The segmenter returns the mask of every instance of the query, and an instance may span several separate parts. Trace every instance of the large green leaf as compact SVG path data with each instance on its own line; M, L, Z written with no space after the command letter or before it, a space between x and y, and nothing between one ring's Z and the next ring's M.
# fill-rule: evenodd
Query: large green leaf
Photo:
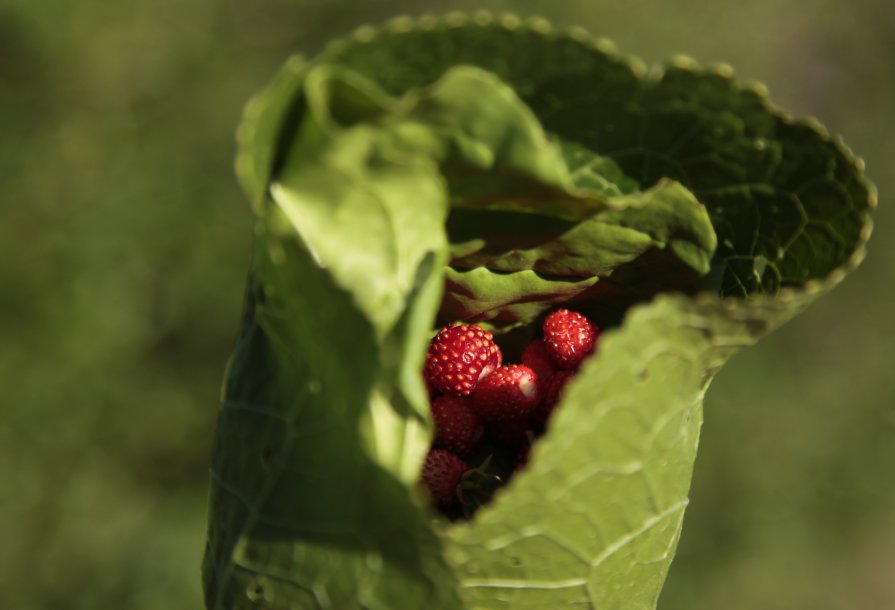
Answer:
M700 429L702 397L717 369L734 353L787 320L836 283L861 260L874 195L858 159L814 123L793 120L770 106L761 88L736 85L726 68L702 69L683 59L652 73L577 30L557 32L543 21L481 15L397 20L381 30L362 28L354 37L334 43L311 63L293 60L249 107L241 129L237 170L256 211L256 235L243 330L227 372L212 469L208 546L203 570L208 608L414 609L584 607L654 609L680 533ZM487 320L497 332L528 332L547 308L568 301L609 327L597 354L573 381L548 432L535 446L530 465L469 521L450 524L433 515L418 491L417 477L432 429L419 370L433 325L455 318Z

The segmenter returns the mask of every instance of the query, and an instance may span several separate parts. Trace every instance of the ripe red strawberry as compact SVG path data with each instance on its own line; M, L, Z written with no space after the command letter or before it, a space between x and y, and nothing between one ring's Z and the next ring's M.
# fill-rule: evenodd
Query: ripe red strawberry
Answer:
M455 324L442 328L430 344L426 359L424 377L431 390L462 395L470 395L479 380L501 364L502 356L499 348L493 341L493 335L476 325Z
M517 471L526 467L529 461L532 445L530 444L525 444L520 447L515 457L513 471Z
M421 477L422 483L437 506L450 507L458 504L459 500L457 489L464 475L469 469L468 465L460 458L449 451L441 449L430 449L425 459Z
M520 418L533 410L541 400L541 385L535 372L529 366L512 364L499 367L480 381L472 396L473 406L481 418L487 422L497 422L508 421Z
M434 445L451 451L459 455L468 455L474 448L482 434L482 425L479 417L472 407L470 400L464 397L449 394L445 394L434 399L431 403L430 407L435 426L435 436Z
M577 367L586 356L593 352L600 332L599 328L587 318L579 313L566 309L559 309L548 315L543 324L543 332L546 351L559 369L572 369Z
M526 415L510 421L492 422L484 427L489 438L498 444L509 447L517 447L524 444L529 444L537 435L539 425L531 415Z
M546 350L546 347L542 339L536 339L526 346L521 355L522 363L534 370L540 380L545 380L556 371L556 367Z
M542 423L546 424L553 411L561 399L565 387L570 378L575 377L576 371L566 370L561 370L556 372L548 378L544 384L543 398L535 412L535 417Z

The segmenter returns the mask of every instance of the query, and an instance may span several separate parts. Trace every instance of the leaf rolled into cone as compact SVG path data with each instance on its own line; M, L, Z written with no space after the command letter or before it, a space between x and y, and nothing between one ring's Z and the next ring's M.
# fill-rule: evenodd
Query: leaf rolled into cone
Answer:
M208 609L367 608L554 608L575 605L622 609L654 609L680 534L700 431L702 398L715 372L732 354L776 328L835 285L861 261L876 197L858 158L814 122L796 120L770 105L762 89L738 84L728 71L679 61L654 71L578 31L556 30L543 22L477 14L398 21L333 43L311 62L293 58L247 108L239 134L237 171L255 212L255 243L243 329L227 369L212 464L208 543L202 572ZM427 348L437 329L459 321L493 334L508 364L537 369L532 351L545 318L558 308L580 313L601 329L596 350L564 385L545 430L507 429L489 447L528 439L521 450L495 450L475 488L488 491L470 519L439 517L419 481L434 436L430 399L423 377ZM506 485L488 486L490 472L516 472Z

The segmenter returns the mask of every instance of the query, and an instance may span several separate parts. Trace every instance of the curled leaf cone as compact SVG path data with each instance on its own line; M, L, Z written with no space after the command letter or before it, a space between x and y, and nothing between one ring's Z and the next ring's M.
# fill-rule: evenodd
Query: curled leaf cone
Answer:
M877 198L859 158L815 122L796 119L773 107L762 88L736 81L728 70L676 60L655 71L580 31L565 33L541 21L478 14L399 20L382 29L364 28L309 62L295 58L247 108L240 135L237 171L252 204L255 247L250 277L266 297L250 310L227 370L214 450L203 578L207 608L219 610L326 606L338 610L342 601L366 598L393 610L484 608L654 608L680 536L702 421L701 400L713 373L732 355L783 324L837 285L862 259ZM418 411L399 396L419 394L412 374L431 337L426 319L486 320L496 328L531 324L562 302L620 323L599 345L600 354L566 398L536 452L541 462L505 489L484 518L451 529L438 527L408 499L407 463L394 453L396 438L415 456L430 439ZM472 393L476 371L467 371L437 392ZM376 469L344 452L364 443L376 446ZM363 487L378 500L359 510L343 510ZM277 469L259 458L273 451L280 456ZM390 418L388 429L373 429L383 412ZM634 485L630 470L603 466L638 464ZM345 531L356 534L358 543L345 546ZM389 396L369 388L398 388ZM318 485L322 474L339 485ZM276 529L289 537L263 535Z

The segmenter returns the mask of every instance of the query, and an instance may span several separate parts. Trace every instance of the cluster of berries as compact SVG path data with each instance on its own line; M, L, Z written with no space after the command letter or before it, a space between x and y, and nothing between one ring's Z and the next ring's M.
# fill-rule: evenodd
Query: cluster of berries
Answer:
M495 453L510 454L513 470L525 465L531 444L544 429L569 379L574 376L580 363L595 350L600 328L582 314L566 309L560 309L548 314L543 323L543 336L527 345L521 354L521 364L503 364L503 354L490 333L476 325L457 323L442 328L430 343L423 375L429 391L431 412L435 426L435 439L424 463L422 481L434 503L444 510L471 504L466 495L474 495L488 475L484 472ZM471 455L483 461L477 468L471 467L467 461Z

